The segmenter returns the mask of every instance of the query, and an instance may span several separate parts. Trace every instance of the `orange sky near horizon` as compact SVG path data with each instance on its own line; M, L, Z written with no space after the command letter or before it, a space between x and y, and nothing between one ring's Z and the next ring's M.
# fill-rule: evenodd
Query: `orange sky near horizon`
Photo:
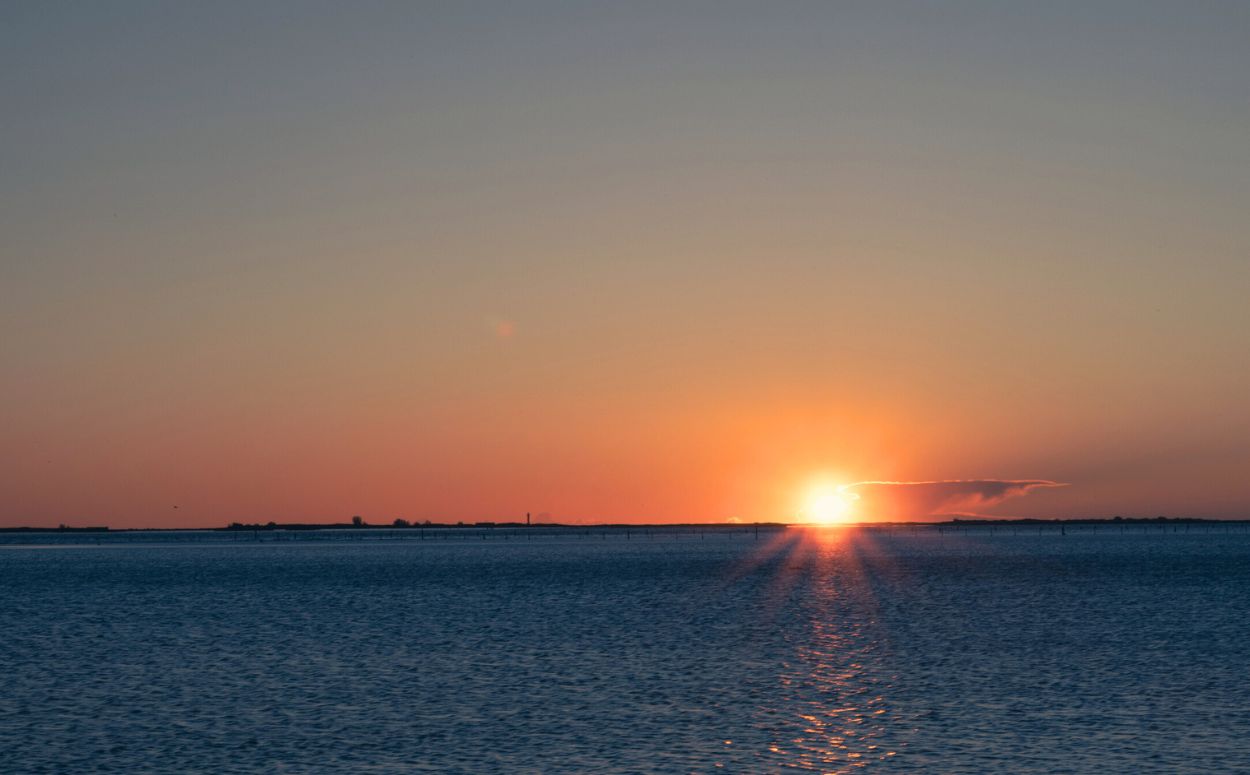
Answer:
M0 526L198 527L250 522L519 520L529 511L560 522L796 521L811 482L1055 481L1002 500L919 498L915 519L975 501L977 513L1049 517L1150 516L1250 517L1250 227L1243 214L1250 183L1249 16L1243 8L1022 8L895 6L578 9L542 2L519 8L236 6L8 10L0 35L0 94L10 109L0 150L0 364ZM863 501L851 518L872 520L903 501Z

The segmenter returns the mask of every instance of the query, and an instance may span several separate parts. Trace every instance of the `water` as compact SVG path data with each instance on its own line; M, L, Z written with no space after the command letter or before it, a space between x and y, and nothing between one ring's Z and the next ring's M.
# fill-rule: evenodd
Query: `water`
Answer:
M1121 532L1110 528L1069 533L804 531L753 534L608 534L483 540L477 535L422 541L320 540L248 543L209 534L176 543L147 536L94 538L44 535L59 544L0 546L0 772L772 772L776 771L1075 772L1250 772L1250 533Z

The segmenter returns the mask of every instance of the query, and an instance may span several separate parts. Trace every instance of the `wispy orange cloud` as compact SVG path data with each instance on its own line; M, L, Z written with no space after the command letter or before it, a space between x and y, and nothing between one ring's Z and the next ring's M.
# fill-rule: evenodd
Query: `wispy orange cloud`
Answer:
M866 481L849 485L845 490L858 497L855 511L868 519L912 519L959 512L972 512L994 506L1010 498L1022 496L1037 488L1064 487L1066 483L1044 480L978 479L910 482L888 481Z

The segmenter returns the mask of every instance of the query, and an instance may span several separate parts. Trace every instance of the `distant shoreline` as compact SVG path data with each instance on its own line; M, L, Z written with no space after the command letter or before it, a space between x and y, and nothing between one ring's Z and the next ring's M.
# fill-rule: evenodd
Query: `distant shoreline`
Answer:
M429 522L405 524L301 523L233 523L228 526L160 528L114 528L107 526L70 526L46 527L28 526L0 527L0 533L125 533L148 532L192 532L359 531L385 530L389 531L515 529L540 531L555 529L567 530L590 529L652 530L745 529L752 528L825 527L808 523L764 522L650 523L544 523L527 525L523 522L480 522L439 523ZM1116 517L1098 518L956 518L940 521L898 521L850 522L832 527L958 527L1124 525L1166 525L1189 524L1219 525L1250 524L1250 518L1224 519L1188 517Z

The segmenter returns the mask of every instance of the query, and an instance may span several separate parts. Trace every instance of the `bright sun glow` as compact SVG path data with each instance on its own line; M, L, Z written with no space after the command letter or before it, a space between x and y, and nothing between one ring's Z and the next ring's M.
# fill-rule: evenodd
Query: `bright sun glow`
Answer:
M822 485L812 486L805 497L801 511L804 521L821 524L834 524L846 522L850 516L853 502L857 496L847 492L845 486Z

